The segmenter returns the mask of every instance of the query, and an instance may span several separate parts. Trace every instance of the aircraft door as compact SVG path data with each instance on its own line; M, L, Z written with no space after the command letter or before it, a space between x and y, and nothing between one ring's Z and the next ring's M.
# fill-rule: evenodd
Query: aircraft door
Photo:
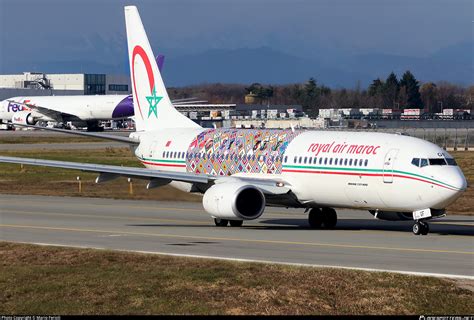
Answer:
M158 156L158 152L157 148L158 144L158 141L153 141L150 145L149 153L149 157L152 159L157 158Z
M384 160L383 169L383 179L384 183L393 183L393 173L394 163L396 159L396 157L399 151L399 149L390 149L385 156Z

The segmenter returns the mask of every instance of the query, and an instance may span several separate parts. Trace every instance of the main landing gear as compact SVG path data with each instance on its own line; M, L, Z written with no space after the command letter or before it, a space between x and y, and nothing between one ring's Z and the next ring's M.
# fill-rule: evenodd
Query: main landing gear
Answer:
M413 233L416 235L427 235L429 232L429 224L423 221L416 221L416 222L413 226Z
M336 226L337 222L337 214L335 210L331 208L313 208L310 212L308 217L308 221L311 228L315 228L316 229L321 228L332 229Z
M214 218L215 225L219 227L226 227L229 223L231 227L241 227L243 224L243 220L229 220L218 218Z

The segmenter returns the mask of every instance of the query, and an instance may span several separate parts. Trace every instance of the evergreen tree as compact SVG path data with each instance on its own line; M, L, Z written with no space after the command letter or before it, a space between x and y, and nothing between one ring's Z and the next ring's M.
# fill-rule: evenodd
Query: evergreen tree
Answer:
M377 95L381 95L383 92L384 85L383 81L379 78L378 78L374 80L373 81L371 85L370 85L368 90L368 94L373 97Z
M399 89L400 91L400 84L394 72L391 72L386 81L384 85L383 99L385 106L389 106L394 107L398 99Z
M400 82L400 86L405 89L406 95L406 103L405 108L422 108L423 106L419 90L419 83L414 76L410 71L406 71L403 75Z

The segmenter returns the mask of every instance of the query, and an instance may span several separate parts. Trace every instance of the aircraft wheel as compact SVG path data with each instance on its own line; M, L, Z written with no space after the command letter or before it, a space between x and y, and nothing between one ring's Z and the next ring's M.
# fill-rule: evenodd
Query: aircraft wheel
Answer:
M230 220L229 222L231 227L241 227L243 224L243 220Z
M423 228L421 224L422 223L416 222L413 226L412 230L415 235L420 235Z
M335 210L331 208L325 208L322 210L323 216L323 223L324 227L328 229L334 229L337 223L337 214Z
M229 221L229 220L217 218L214 218L215 225L219 227L226 227L228 225Z
M311 228L321 228L323 221L323 214L319 208L312 208L310 212L308 217L308 221Z

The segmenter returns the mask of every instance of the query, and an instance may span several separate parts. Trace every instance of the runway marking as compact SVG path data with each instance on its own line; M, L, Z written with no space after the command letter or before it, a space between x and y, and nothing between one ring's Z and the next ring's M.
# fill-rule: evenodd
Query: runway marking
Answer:
M291 241L273 240L246 239L236 238L212 237L207 236L185 235L166 234L154 233L148 233L125 231L110 230L90 229L65 228L61 227L35 226L18 225L0 224L0 227L11 228L29 229L48 230L65 231L78 232L97 233L120 234L169 238L196 239L201 239L221 241L230 241L254 243L271 244L298 245L341 248L364 249L370 249L391 251L414 252L439 253L455 254L470 255L474 255L474 252L427 249L387 247L343 244L316 243Z
M81 203L81 206L93 206L122 208L126 207L131 208L136 208L154 210L171 210L189 212L196 212L205 213L204 209L183 208L177 207L169 207L149 206L126 204L120 205L110 204L96 203L98 204ZM295 217L302 216L306 217L307 214L302 212L287 212L279 211L273 212L269 211L271 212L265 213L264 217L268 217L273 215L280 216L286 215L288 216ZM442 220L429 222L431 223L442 224L446 224L466 226L474 226L474 222L464 222L460 223L452 222L443 222ZM30 202L43 202L47 203L51 206L51 201L43 200L30 200L26 199L20 204L24 204L25 201ZM92 198L75 197L71 197L76 200L85 199L90 199ZM104 198L100 198L103 200L117 200L119 201L123 199ZM126 201L140 201L138 200L123 200ZM360 219L358 218L344 218L347 219ZM50 196L57 198L64 198L62 197ZM466 219L473 216L465 216ZM7 202L10 204L13 202L9 201ZM154 200L145 200L148 201L156 201ZM361 214L362 212L365 210L361 210ZM194 203L199 203L197 202L191 202ZM0 199L0 204L2 201ZM302 210L304 209L300 208Z
M119 249L114 249L102 247L90 247L78 245L69 245L45 243L40 243L18 242L25 244L31 244L43 246L54 246L59 247L87 249L104 250L108 250L120 252L135 253L150 254L167 256L180 257L203 259L212 259L226 261L249 263L256 263L280 265L286 265L299 267L322 268L330 268L361 271L372 272L385 272L417 276L425 276L441 278L463 279L474 280L474 276L450 274L434 273L420 272L399 270L379 269L375 268L353 267L343 266L300 263L280 261L265 260L241 258L235 258L216 256L202 255L184 254L164 252L154 251L133 250Z
M466 226L474 226L474 222L450 222L436 221L432 221L434 222L429 222L431 223L439 225L449 225Z
M29 211L15 210L7 209L9 210L4 210L6 213L19 214L54 216L61 216L73 218L78 217L118 220L145 221L169 222L178 223L184 227L186 223L196 224L194 225L212 226L212 222L206 222L193 220L156 218L142 217L125 217L113 216L95 215L56 213L36 211ZM341 229L346 233L382 234L392 230L369 230L365 229L355 230L347 230ZM247 224L245 228L250 229L255 229L264 228L267 226L262 226L257 224ZM447 224L465 226L472 226L468 224L444 223L439 221L435 223L439 225ZM444 235L444 238L448 237L451 238L465 238L465 236L457 235ZM395 236L406 237L406 234L396 234L392 233L391 237ZM295 229L302 226L291 224ZM344 220L357 219L355 218L349 218ZM262 222L265 222L265 218L263 218ZM282 223L282 225L291 225Z

